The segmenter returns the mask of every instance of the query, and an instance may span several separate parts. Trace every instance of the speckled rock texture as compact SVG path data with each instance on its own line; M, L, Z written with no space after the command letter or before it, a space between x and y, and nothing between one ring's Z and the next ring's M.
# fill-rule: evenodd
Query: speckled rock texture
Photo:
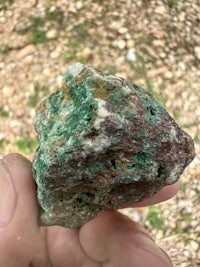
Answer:
M69 67L64 79L64 84L60 90L52 94L38 106L35 122L35 128L38 134L39 146L35 154L33 162L33 175L38 187L38 200L41 207L40 225L60 225L66 227L77 227L97 216L99 212L105 209L116 208L140 201L152 196L164 186L176 182L186 167L195 156L192 138L182 130L169 115L166 110L162 107L147 93L141 88L134 84L130 85L124 79L110 75L104 74L92 68L79 63L75 63Z

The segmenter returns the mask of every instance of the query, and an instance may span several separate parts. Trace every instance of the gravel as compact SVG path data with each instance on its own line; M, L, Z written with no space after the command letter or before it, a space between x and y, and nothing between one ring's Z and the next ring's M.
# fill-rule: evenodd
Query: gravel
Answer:
M176 197L164 203L158 205L160 214L164 220L163 227L159 229L152 228L147 219L149 208L123 211L136 220L145 224L156 238L158 243L171 255L175 267L200 266L199 232L200 228L200 168L200 109L199 105L200 101L200 5L199 0L175 1L166 0L110 1L94 1L88 0L77 1L57 0L48 4L43 0L33 0L29 1L17 0L5 10L0 9L0 116L1 120L0 129L0 155L10 152L24 152L17 142L22 139L34 140L36 136L32 125L32 121L35 111L35 106L40 99L48 93L52 92L62 84L62 77L68 65L74 62L79 61L130 80L154 93L159 100L182 127L186 131L194 138L197 156L182 176L182 187ZM42 26L34 25L30 17L44 18ZM19 34L19 30L24 28L32 23L32 30L23 35ZM41 29L43 36L42 42L38 42L38 33ZM51 14L55 15L53 20ZM47 12L51 17L46 16Z

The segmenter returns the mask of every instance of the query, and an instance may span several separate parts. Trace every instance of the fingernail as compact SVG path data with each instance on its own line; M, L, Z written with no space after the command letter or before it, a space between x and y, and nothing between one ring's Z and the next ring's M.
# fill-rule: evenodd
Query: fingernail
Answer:
M138 245L139 249L137 252L137 256L140 261L140 265L139 266L146 266L146 263L149 262L151 263L151 266L158 267L162 266L163 267L173 267L172 263L169 257L166 252L165 252L161 249L153 242L151 238L146 236L146 234L144 235L138 235L138 241L139 239Z
M5 160L0 158L0 226L3 226L9 223L13 216L16 204L16 192L11 173L8 168Z

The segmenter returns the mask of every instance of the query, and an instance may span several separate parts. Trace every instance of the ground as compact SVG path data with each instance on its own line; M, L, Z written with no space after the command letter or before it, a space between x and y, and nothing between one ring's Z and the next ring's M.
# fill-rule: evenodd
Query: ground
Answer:
M182 176L180 190L176 197L164 203L149 208L133 210L128 209L123 211L136 220L144 224L155 237L159 245L166 249L173 261L175 267L189 267L200 266L200 249L199 245L200 237L200 166L200 87L200 0L140 0L136 1L126 0L97 1L87 0L76 1L58 0L54 1L36 0L25 1L21 0L2 0L0 4L0 121L0 155L10 152L19 152L28 156L33 153L37 145L37 139L32 124L36 105L43 97L62 85L62 78L68 65L77 61L90 65L108 73L123 77L143 87L155 96L182 128L193 137L197 155L195 159Z

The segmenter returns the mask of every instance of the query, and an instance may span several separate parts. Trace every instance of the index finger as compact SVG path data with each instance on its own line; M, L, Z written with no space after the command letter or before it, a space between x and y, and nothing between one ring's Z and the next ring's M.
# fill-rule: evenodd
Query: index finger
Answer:
M153 205L167 200L175 196L179 189L180 183L180 181L177 181L177 182L171 185L165 186L157 193L154 196L137 203L128 206L131 207L141 207Z

